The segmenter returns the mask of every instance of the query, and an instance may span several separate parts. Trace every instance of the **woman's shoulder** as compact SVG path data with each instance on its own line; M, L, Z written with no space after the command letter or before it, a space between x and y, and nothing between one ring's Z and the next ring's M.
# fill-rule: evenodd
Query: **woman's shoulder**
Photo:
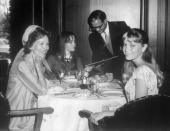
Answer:
M151 67L146 65L141 65L143 66L138 66L140 67L136 68L135 73L136 77L138 77L142 78L143 77L144 78L156 76L156 75L154 71Z
M18 64L17 69L20 71L24 71L29 68L29 65L25 62L27 61L20 61Z
M136 68L136 72L140 72L147 71L154 72L153 68L149 67L151 66L146 65L142 65Z

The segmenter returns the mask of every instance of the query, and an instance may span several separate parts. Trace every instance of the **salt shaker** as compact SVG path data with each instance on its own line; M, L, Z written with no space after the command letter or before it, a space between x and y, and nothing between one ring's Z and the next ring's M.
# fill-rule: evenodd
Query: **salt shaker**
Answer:
M82 80L82 84L87 84L87 78L84 76Z

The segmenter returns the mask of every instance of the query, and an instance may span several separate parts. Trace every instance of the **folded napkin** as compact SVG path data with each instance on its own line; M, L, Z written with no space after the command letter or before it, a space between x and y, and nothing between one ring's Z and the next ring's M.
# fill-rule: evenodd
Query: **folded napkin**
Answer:
M120 90L106 90L102 92L102 95L107 96L120 96L118 95L122 96L123 94L124 93Z

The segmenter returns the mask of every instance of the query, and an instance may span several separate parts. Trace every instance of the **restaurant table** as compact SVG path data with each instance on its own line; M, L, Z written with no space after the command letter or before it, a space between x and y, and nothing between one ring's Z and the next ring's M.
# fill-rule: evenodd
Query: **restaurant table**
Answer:
M52 114L48 115L44 115L41 127L41 131L89 131L88 122L89 121L85 118L81 118L78 113L81 110L85 109L94 112L100 112L106 110L114 110L126 103L125 96L124 98L123 94L120 90L116 90L112 92L112 95L108 95L102 96L93 94L91 95L85 95L88 93L83 93L85 94L81 95L85 90L83 91L77 88L73 90L77 90L77 93L68 92L61 94L56 94L48 93L47 95L41 96L38 97L38 107L46 107L48 106L54 108L54 112Z

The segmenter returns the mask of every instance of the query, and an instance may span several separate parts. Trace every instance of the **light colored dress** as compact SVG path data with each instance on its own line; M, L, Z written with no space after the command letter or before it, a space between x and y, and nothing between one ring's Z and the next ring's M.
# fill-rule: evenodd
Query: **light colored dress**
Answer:
M13 63L10 71L9 76L7 91L6 96L9 102L10 108L12 110L19 110L30 109L34 107L37 107L37 95L42 95L44 90L37 84L38 79L34 66L32 66L25 61L23 55L23 50L22 48L16 57ZM31 131L34 129L33 128L35 117L18 117L16 118L12 118L10 121L9 129L13 131ZM36 76L33 78L32 77L32 76ZM35 78L37 78L37 79L33 79Z
M153 95L158 94L157 81L157 77L155 73L154 73L152 69L145 65L143 65L139 67L135 69L135 70L132 75L132 76L128 81L125 86L125 90L129 96L130 100L130 101L135 99L135 81L136 79L140 79L144 81L147 87L148 91L148 95Z

